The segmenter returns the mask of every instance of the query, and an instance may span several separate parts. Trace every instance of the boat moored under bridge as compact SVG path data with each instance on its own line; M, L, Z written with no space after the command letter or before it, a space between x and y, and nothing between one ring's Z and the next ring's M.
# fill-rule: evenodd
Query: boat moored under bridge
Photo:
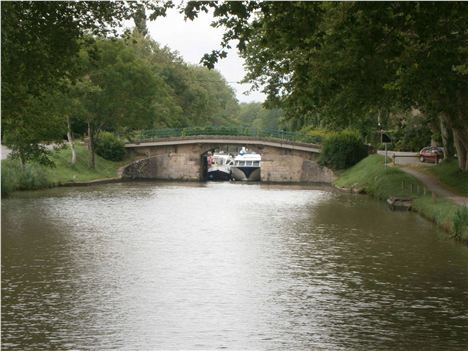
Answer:
M330 183L334 178L333 172L327 168L319 166L318 159L321 149L320 145L315 143L300 141L300 134L276 134L269 132L255 130L256 136L251 129L242 136L239 129L220 129L224 134L214 134L215 129L209 129L213 134L208 134L206 128L195 135L195 129L186 130L161 130L157 133L153 131L142 131L130 142L125 145L126 151L138 160L126 167L121 174L125 178L162 179L169 180L203 180L206 173L205 166L207 153L215 150L238 151L242 146L262 155L260 181L267 182L313 182ZM231 135L235 132L240 135Z

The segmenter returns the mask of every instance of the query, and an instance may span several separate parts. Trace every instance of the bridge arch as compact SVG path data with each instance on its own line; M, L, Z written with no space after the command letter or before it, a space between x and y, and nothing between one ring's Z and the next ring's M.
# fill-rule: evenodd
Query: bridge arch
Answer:
M320 149L318 145L278 140L249 137L203 136L201 137L185 137L161 139L137 143L129 143L125 145L127 152L138 160L122 169L122 178L139 179L184 180L196 181L204 180L205 170L204 158L208 151L222 150L234 153L244 146L262 155L261 168L261 182L312 182L331 183L335 177L331 170L318 164Z

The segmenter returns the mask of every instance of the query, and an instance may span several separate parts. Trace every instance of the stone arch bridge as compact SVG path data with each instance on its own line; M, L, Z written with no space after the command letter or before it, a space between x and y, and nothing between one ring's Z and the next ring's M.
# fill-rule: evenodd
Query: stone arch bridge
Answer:
M319 166L318 161L320 146L315 144L287 141L279 139L250 136L194 136L162 138L150 141L144 141L136 143L126 143L127 153L137 160L120 170L123 179L149 179L198 181L206 179L206 158L209 151L213 152L219 150L236 154L243 146L262 155L261 168L261 182L312 182L329 183L333 181L334 175L330 169Z

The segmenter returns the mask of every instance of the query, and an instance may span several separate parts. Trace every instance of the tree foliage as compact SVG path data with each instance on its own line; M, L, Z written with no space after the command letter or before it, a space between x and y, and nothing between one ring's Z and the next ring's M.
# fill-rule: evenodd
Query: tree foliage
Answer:
M76 79L78 74L77 59L83 40L94 40L95 37L115 34L115 28L121 25L122 21L129 19L141 6L136 2L105 2L83 1L78 2L26 1L3 2L1 8L1 52L2 68L1 72L2 114L2 136L7 144L25 161L34 158L44 162L48 160L44 147L39 145L39 142L58 140L60 133L53 133L61 124L55 117L56 113L49 104L52 96L60 93L64 88L64 82ZM147 3L152 12L152 17L164 14L166 5Z
M272 130L278 130L284 128L284 124L283 120L284 114L281 109L267 109L260 103L253 102L251 103L240 103L240 109L237 120L239 125L243 126L252 127L261 130L269 129Z
M103 158L107 160L116 161L121 161L124 157L125 153L124 142L118 138L113 134L109 132L103 132L100 136L96 143L96 153Z
M313 124L336 129L356 127L364 135L376 126L379 115L384 125L393 113L416 108L435 121L440 120L452 133L461 168L468 171L468 125L467 121L468 87L467 65L468 59L468 4L461 2L436 3L430 2L341 2L337 3L297 2L190 2L185 8L185 15L192 20L200 12L212 7L216 19L214 25L226 27L220 49L204 56L203 61L209 68L226 53L234 40L247 62L247 79L264 88L270 106L282 107L297 127Z
M152 20L173 5L169 2L81 2L8 2L2 5L2 139L24 163L35 159L43 163L49 162L46 144L50 142L61 142L69 126L77 132L87 134L91 151L90 165L94 166L94 148L101 131L108 131L124 133L139 129L232 124L238 109L238 104L233 91L219 73L201 67L186 64L179 55L167 48L162 48L147 36L146 12ZM133 31L117 36L117 30L124 20L133 19L136 26Z
M105 39L97 40L91 45L83 47L81 57L81 77L74 86L81 92L79 98L81 105L81 119L87 122L91 149L92 151L101 131L115 131L127 133L137 129L148 129L158 127L176 127L230 124L237 111L237 103L232 90L218 72L209 70L203 67L188 65L174 53L165 48L160 48L158 44L136 30L121 39ZM92 156L90 164L94 164Z
M343 130L332 135L326 138L320 156L319 164L336 169L345 169L350 167L357 163L368 155L368 150L366 145L361 140L359 133L349 130Z

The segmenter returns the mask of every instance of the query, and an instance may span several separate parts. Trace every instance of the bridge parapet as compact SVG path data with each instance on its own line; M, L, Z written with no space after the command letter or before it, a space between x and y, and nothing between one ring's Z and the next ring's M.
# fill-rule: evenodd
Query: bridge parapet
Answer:
M235 136L199 135L201 136L185 136L173 137L159 138L152 140L143 140L126 143L125 146L128 149L135 149L149 147L168 146L172 146L194 144L213 144L224 145L228 144L245 146L250 145L269 146L278 148L307 151L314 153L320 153L321 149L321 145L302 142L298 142L267 137Z
M155 129L138 131L133 135L132 140L135 142L142 142L153 141L170 138L191 137L224 136L222 137L245 137L258 139L259 138L264 139L263 138L279 140L286 142L294 142L312 144L320 144L323 140L317 136L312 136L306 133L300 132L294 132L282 130L264 129L260 129L244 127L194 127L192 128L164 129Z

